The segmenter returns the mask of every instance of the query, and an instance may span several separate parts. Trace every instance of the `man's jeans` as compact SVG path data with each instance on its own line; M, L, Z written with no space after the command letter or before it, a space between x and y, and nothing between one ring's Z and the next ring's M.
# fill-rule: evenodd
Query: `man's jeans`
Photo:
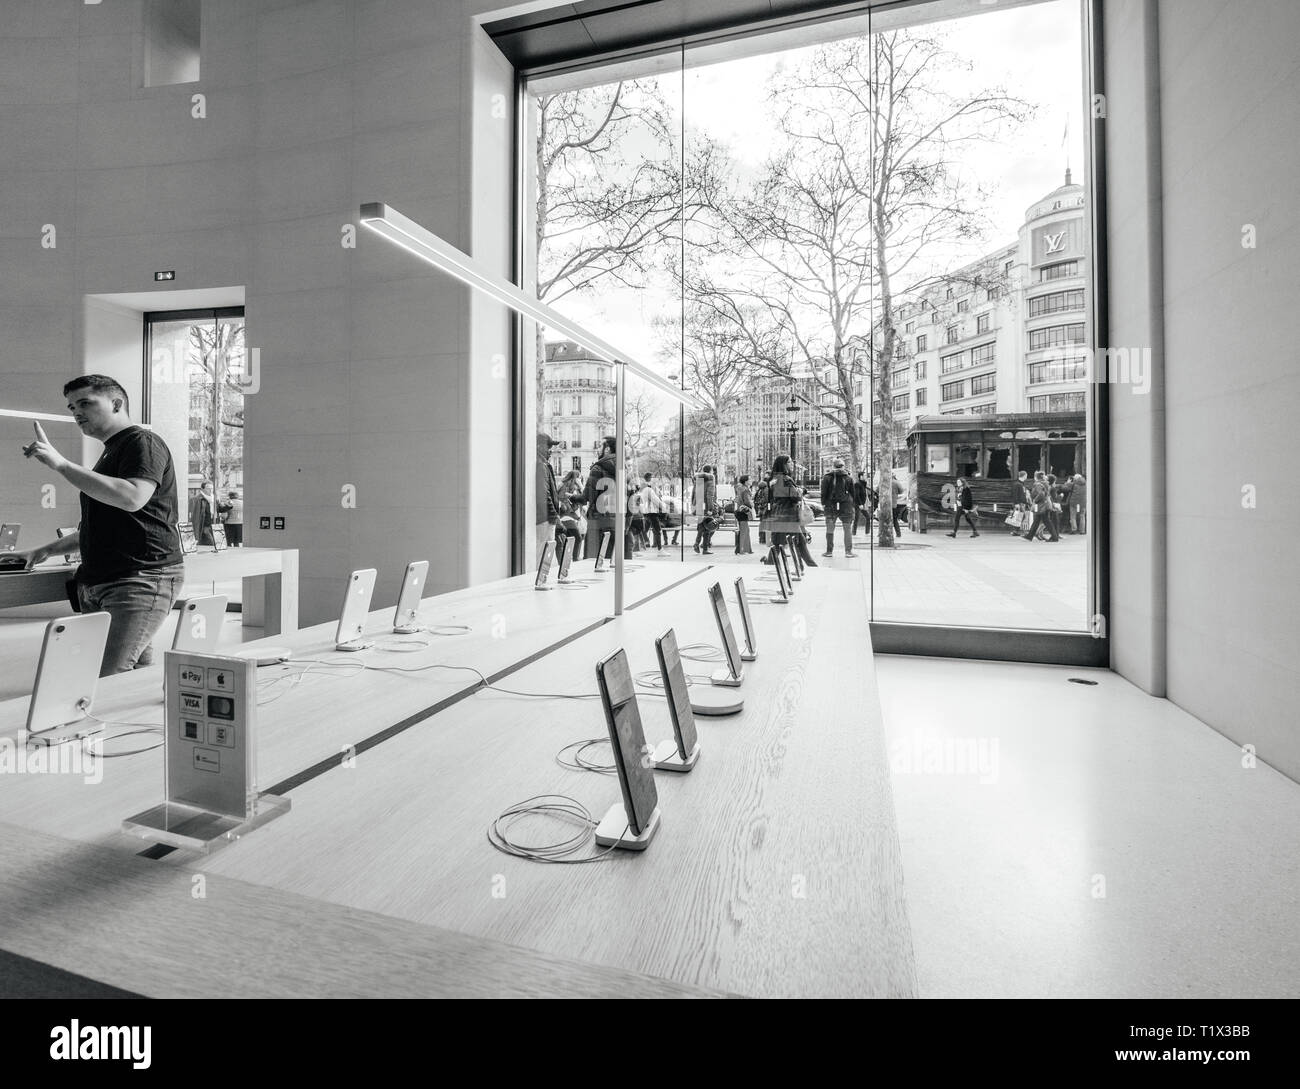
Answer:
M105 611L112 617L100 673L100 677L124 672L152 663L152 640L162 625L182 588L184 580L184 564L178 564L156 570L144 572L112 582L93 585L76 584L82 613Z
M852 537L855 512L855 506L850 502L844 501L837 504L831 504L824 509L825 528L828 553L833 551L835 524L838 519L843 528L844 545L846 554L851 553L853 549Z

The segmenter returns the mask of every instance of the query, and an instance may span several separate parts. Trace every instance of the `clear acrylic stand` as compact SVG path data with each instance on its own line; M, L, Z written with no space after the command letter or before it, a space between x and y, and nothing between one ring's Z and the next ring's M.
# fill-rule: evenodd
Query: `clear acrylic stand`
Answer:
M178 848L208 853L237 840L244 835L289 811L292 802L289 798L262 793L253 799L244 818L214 812L180 802L163 802L122 822L122 832Z

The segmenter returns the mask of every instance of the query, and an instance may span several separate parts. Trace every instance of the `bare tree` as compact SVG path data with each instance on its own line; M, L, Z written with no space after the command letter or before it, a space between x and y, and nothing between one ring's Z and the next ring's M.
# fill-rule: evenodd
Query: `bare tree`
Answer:
M218 496L228 481L227 428L244 429L244 324L218 320L212 323L194 324L189 328L190 348L188 363L193 368L192 397L203 421L197 436L199 471L212 482Z
M627 472L630 480L638 472L640 460L650 451L649 440L656 434L655 421L663 412L657 398L646 389L640 389L632 395L625 397L624 410L624 441L626 446Z
M844 434L854 466L865 468L866 437L856 409L863 383L872 382L877 421L875 457L884 501L891 499L894 424L889 378L898 345L896 283L905 280L912 295L951 277L938 264L951 261L954 249L985 239L984 190L961 175L955 160L964 143L995 138L1001 126L1026 114L1025 104L996 89L955 92L965 65L931 34L906 29L824 44L775 79L769 97L779 110L780 144L746 197L717 206L734 262L723 279L716 264L691 289L741 326L758 324L754 336L767 346L754 356L757 365L779 378L810 377L818 392L811 407ZM891 519L880 519L880 545L894 544Z
M653 325L659 345L659 354L675 369L680 363L682 384L705 403L707 413L711 418L711 431L715 434L721 430L728 412L750 388L759 370L754 353L771 350L756 343L765 329L761 314L747 313L732 304L698 293L691 295L684 323L678 315L654 318Z
M535 237L537 260L536 298L552 304L570 294L588 292L608 278L629 287L642 287L652 270L666 259L665 244L679 240L686 223L712 203L722 160L715 142L694 139L683 162L662 94L653 80L627 82L537 96L535 166L537 186ZM537 395L541 404L545 366L543 332L537 329Z

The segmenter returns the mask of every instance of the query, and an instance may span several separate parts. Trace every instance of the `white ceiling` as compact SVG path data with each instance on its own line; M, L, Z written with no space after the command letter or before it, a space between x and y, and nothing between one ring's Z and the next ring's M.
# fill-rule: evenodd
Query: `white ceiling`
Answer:
M97 294L86 297L108 302L140 313L157 311L199 309L236 306L243 306L245 302L245 290L243 285L219 288Z

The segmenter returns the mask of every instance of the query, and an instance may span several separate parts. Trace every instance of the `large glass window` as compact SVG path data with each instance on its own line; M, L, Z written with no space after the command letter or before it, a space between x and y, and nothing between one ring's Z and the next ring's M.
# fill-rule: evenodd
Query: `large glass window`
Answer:
M1081 344L1085 342L1086 336L1084 323L1076 323L1068 325L1057 325L1031 331L1029 335L1029 350L1036 350L1068 344Z
M1082 310L1084 306L1084 293L1082 289L1058 292L1032 297L1029 301L1029 317L1066 311Z
M250 368L245 348L243 307L215 310L149 313L145 321L148 367L145 376L145 403L142 420L167 441L177 468L178 486L194 497L209 483L219 499L227 498L232 490L242 497L244 482L243 449L245 395L259 378Z
M627 479L646 478L688 531L677 540L675 560L692 562L699 523L730 534L742 475L752 487L779 455L791 460L791 476L813 490L836 458L880 488L897 479L909 511L903 538L870 520L871 563L862 565L875 621L1087 631L1090 571L1084 531L1007 562L951 546L934 527L951 518L951 482L960 474L973 482L983 551L1011 546L1006 516L1019 500L1012 483L1019 470L1053 472L1083 490L1089 429L1083 374L1029 353L1091 342L1090 287L1029 295L1027 285L1089 273L1089 197L1083 135L1091 115L1082 65L1081 7L1073 0L995 6L958 0L821 23L795 40L780 32L700 44L679 51L535 78L528 83L525 283L543 300L699 398L703 408L686 412L649 387L624 390ZM580 390L557 366L554 335L527 327L537 405L564 403L586 435L563 453L578 484L591 475L616 413L613 360L581 359L591 373ZM930 333L916 333L917 317L948 345L972 334L987 342L940 358L942 376L980 365L988 372L939 384L939 417L925 414L924 360L907 367L908 349L924 354ZM979 584L953 608L952 595L903 594L956 565ZM1026 398L1028 387L1050 380L1078 386ZM973 297L997 307L962 325ZM1077 311L1077 320L1043 327L1041 316ZM1053 453L1068 429L1070 457Z

